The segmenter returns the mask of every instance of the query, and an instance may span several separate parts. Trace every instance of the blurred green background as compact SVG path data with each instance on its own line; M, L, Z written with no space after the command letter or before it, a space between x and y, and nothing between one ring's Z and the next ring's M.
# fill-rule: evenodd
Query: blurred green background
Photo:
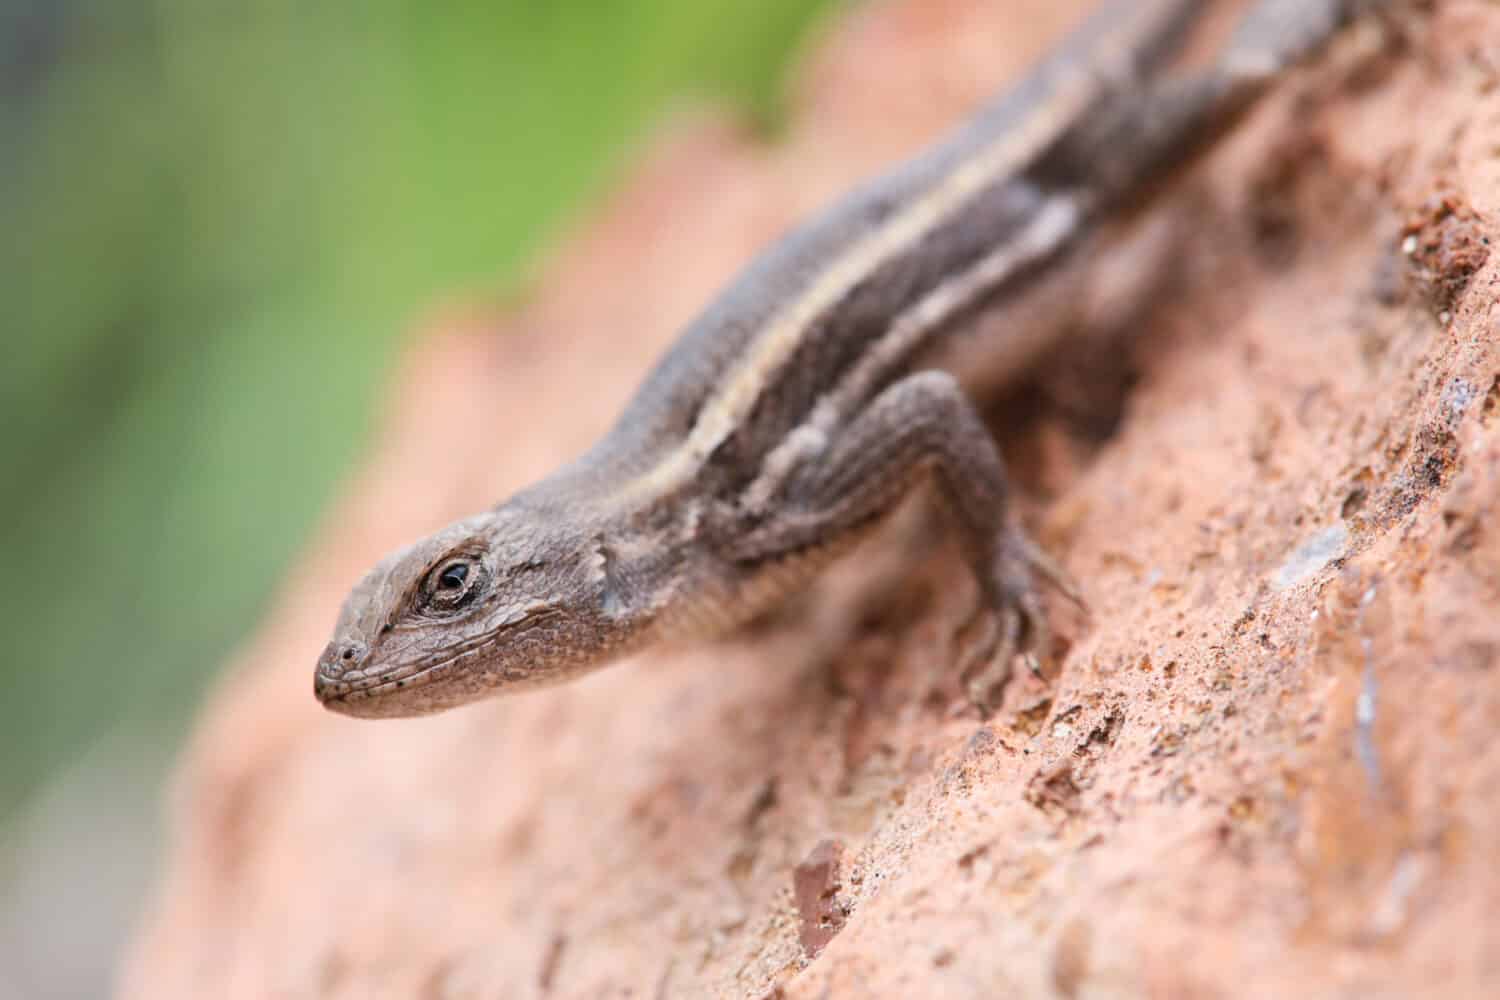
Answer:
M510 0L465 4L386 0L324 4L295 0L0 0L0 284L4 329L0 384L0 732L0 856L7 909L0 921L0 992L31 996L46 955L33 905L61 907L72 872L122 864L123 844L149 845L161 771L225 652L255 624L262 605L374 425L376 395L408 324L436 302L500 297L515 290L529 251L622 165L629 147L674 98L726 98L764 127L775 123L777 84L786 58L829 0ZM129 898L144 876L120 876Z

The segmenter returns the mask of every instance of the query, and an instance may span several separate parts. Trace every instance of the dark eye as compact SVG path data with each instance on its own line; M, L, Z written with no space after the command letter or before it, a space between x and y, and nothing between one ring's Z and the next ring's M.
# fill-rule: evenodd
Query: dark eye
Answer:
M482 574L471 559L460 557L439 565L430 574L424 587L430 606L445 610L457 609L472 597Z
M439 590L454 591L461 590L469 572L469 565L465 562L454 562L440 570L437 581Z

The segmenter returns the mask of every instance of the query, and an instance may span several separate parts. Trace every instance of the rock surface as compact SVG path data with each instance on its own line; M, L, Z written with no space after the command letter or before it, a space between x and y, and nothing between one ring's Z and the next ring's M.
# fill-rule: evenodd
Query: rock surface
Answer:
M120 981L124 997L491 997L1494 996L1500 983L1500 305L1500 4L1457 0L1401 9L1399 33L1368 26L1286 86L1160 206L1169 247L1151 300L1114 319L1134 335L1120 348L1053 361L993 409L1039 536L1087 591L1090 620L1053 601L1064 654L1045 680L1018 678L992 721L959 712L947 637L968 606L969 583L940 523L918 504L815 590L803 607L716 646L641 658L567 687L415 721L360 722L325 714L311 698L311 667L346 588L385 550L504 495L592 441L681 322L760 244L852 182L939 133L1077 19L1078 3L905 0L854 8L803 67L792 134L768 149L711 120L680 122L547 266L533 298L502 317L451 317L412 349L369 461L206 708L175 785L169 866Z

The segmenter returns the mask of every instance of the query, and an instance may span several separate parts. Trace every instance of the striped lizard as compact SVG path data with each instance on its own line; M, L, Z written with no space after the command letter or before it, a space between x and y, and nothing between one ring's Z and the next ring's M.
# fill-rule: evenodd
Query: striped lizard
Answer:
M1101 223L1131 211L1226 132L1285 69L1311 55L1356 13L1356 0L1255 0L1205 69L1165 72L1212 0L1109 0L1023 79L938 145L858 189L762 251L695 319L650 373L611 430L581 457L487 511L463 519L384 558L351 592L315 673L315 694L330 710L371 717L420 714L576 676L659 641L721 633L773 606L853 544L919 482L936 481L981 595L964 686L982 712L993 707L1018 653L1045 654L1050 636L1035 581L1074 589L1016 523L998 445L954 375L923 363L933 348L958 335L977 312L1017 298L1062 264ZM1011 329L1009 351L1026 358L1049 346L1046 330Z

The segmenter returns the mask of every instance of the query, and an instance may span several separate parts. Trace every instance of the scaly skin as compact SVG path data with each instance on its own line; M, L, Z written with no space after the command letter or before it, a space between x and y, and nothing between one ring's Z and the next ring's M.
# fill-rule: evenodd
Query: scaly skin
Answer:
M1206 0L1113 0L1017 85L950 138L845 198L765 251L693 322L646 380L613 429L583 457L487 512L464 519L382 560L351 593L316 671L315 693L329 709L358 716L413 715L576 676L656 641L721 632L775 604L852 545L916 484L932 478L947 501L983 598L969 696L984 710L993 704L1019 649L1045 652L1048 632L1033 580L1061 578L1008 515L1006 475L994 440L952 375L916 364L981 309L1013 301L1066 260L1101 221L1138 204L1221 136L1285 68L1311 53L1353 13L1348 0L1262 0L1249 11L1216 63L1197 75L1157 78L1206 7ZM1015 329L1021 359L1048 345L1045 331Z

